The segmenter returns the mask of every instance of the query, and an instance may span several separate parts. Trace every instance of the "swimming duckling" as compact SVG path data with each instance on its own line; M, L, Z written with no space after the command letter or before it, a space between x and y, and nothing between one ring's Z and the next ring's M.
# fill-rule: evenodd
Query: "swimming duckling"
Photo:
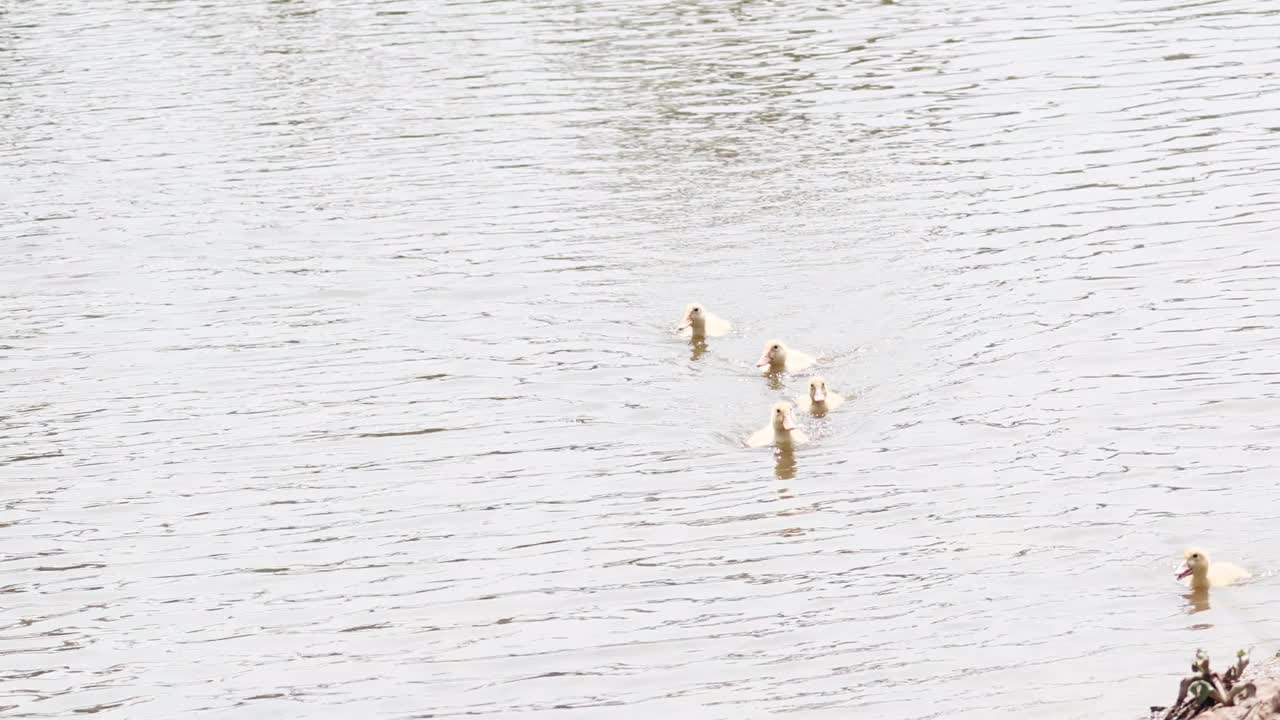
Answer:
M772 445L787 447L808 442L808 435L798 428L792 405L786 402L777 402L770 408L770 423L750 436L746 444L751 447L762 447Z
M765 368L766 373L777 373L786 372L793 373L801 371L813 365L816 361L812 356L798 350L788 348L781 340L771 340L765 344L762 354L756 365L757 368Z
M723 319L707 312L703 305L699 303L692 303L686 306L680 323L675 330L693 339L723 336L731 330L731 325Z
M1184 552L1184 563L1177 574L1177 579L1181 580L1190 576L1190 586L1194 591L1229 585L1251 577L1249 572L1229 562L1215 562L1211 564L1208 553L1199 548L1191 547Z
M823 415L828 411L836 409L845 402L845 398L837 393L828 391L824 377L814 376L809 379L807 396L797 397L797 405L805 411L813 415Z

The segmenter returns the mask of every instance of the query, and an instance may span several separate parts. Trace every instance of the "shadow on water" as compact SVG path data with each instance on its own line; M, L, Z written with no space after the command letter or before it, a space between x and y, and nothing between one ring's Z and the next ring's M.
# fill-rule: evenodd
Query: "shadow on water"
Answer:
M782 373L773 372L764 374L764 377L770 390L777 391L781 391L785 388Z
M796 474L797 464L795 458L794 449L790 447L780 447L775 450L775 475L778 480L793 480Z
M690 360L696 362L701 360L708 350L707 342L703 339L690 339L690 345L691 351Z
M1210 609L1209 596L1209 592L1207 588L1202 588L1193 590L1183 596L1188 602L1187 614L1194 614L1200 612L1206 611Z

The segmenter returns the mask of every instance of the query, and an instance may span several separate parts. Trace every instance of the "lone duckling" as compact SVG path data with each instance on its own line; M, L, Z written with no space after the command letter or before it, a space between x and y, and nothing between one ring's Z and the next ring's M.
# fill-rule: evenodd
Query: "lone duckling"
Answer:
M1211 563L1208 553L1201 549L1193 547L1186 550L1184 554L1184 563L1175 577L1180 580L1191 577L1190 588L1194 590L1205 590L1211 587L1225 586L1251 577L1249 572L1229 562L1217 562Z
M770 423L764 427L758 430L749 437L747 443L749 447L762 447L773 445L785 448L808 442L808 435L798 428L792 405L787 402L777 402L770 408Z

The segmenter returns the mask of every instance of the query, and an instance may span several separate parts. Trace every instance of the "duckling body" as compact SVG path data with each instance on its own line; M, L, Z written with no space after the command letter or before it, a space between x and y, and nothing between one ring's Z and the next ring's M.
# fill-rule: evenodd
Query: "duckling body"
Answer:
M708 337L718 337L728 334L731 329L731 324L726 320L706 311L705 307L699 303L691 303L686 307L677 331L686 337L696 339Z
M845 401L844 397L827 389L825 379L820 376L815 376L809 379L807 395L796 398L797 406L811 415L820 416L841 406Z
M780 402L773 405L770 410L770 423L752 434L747 441L749 447L763 447L772 445L785 448L808 442L808 435L798 428L794 414L793 408L790 403Z
M1184 564L1177 574L1177 578L1181 580L1190 576L1189 587L1195 590L1203 590L1230 585L1252 577L1248 571L1231 563L1223 561L1210 562L1208 553L1198 548L1188 548L1184 554Z
M804 352L789 347L780 340L771 340L765 344L762 354L755 366L767 373L794 373L802 371L812 366L816 361L814 357Z

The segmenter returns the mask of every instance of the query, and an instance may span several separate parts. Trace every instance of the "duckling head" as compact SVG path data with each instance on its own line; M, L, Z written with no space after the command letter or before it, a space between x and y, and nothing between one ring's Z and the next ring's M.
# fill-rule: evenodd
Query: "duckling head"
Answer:
M775 431L788 431L795 430L797 426L793 408L791 404L786 402L778 402L771 407L771 422Z
M686 306L680 325L677 328L678 331L697 326L705 321L705 308L699 303L691 303Z
M785 364L786 358L786 346L781 340L769 340L765 345L761 356L759 360L756 364L757 368L769 366L777 367Z
M822 376L813 376L808 383L810 400L814 403L822 403L826 401L827 397L827 390L825 380Z
M1209 555L1203 550L1196 547L1190 547L1184 553L1184 562L1176 575L1177 579L1182 579L1188 576L1193 575L1201 577L1207 574L1209 567Z

